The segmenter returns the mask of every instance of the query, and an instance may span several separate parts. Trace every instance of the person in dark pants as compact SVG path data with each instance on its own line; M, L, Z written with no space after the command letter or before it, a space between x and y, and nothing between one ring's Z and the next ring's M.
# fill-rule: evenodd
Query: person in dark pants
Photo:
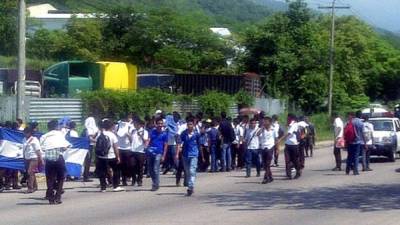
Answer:
M228 120L225 112L222 112L221 115L222 120L220 124L219 129L222 138L221 159L222 168L221 171L223 172L230 171L231 169L232 160L231 151L231 146L233 142L235 139L235 135L234 130L231 124L231 121Z
M361 152L361 145L365 143L363 132L364 125L361 119L362 114L361 111L357 111L355 115L355 118L353 113L349 113L349 118L348 123L352 123L354 129L355 135L355 139L349 143L347 143L348 145L347 152L348 150L348 156L346 162L346 172L347 176L349 174L351 169L353 169L353 174L355 175L359 175L358 169L360 150Z
M120 155L117 136L112 132L114 125L112 121L108 119L104 119L101 126L102 130L101 132L109 142L107 147L109 147L108 152L104 155L97 155L96 165L96 169L100 182L101 192L106 192L107 182L106 184L106 179L108 172L108 168L111 168L112 172L112 176L113 192L120 192L126 190L120 187L119 188L120 176ZM98 145L101 134L100 134L97 141L96 145Z
M27 175L27 185L28 189L25 193L32 193L39 189L38 188L38 187L35 174L39 172L39 167L43 164L43 160L41 152L40 142L37 138L33 136L33 132L32 128L29 127L24 129L24 133L25 137L23 141L23 149L25 162L25 166Z
M65 139L65 135L61 131L57 130L58 126L58 120L53 120L48 123L48 128L49 132L43 135L40 139L41 148L45 153L45 169L47 189L46 194L50 204L62 204L61 197L63 191L63 184L65 177L65 162L62 154L69 146L70 148L70 143Z
M88 117L85 121L84 126L85 124L85 129L82 135L80 136L87 137L91 140L90 141L89 150L87 155L86 156L84 163L83 181L86 182L91 182L90 177L90 169L94 152L94 146L96 142L96 138L98 134L99 130L93 117Z
M334 171L341 171L341 166L342 162L341 151L343 147L344 149L345 142L343 137L344 125L342 120L339 116L338 113L335 112L333 115L334 120L333 124L334 132L334 152L335 162L336 166L331 170Z
M209 146L210 151L211 165L210 172L212 172L213 173L218 171L218 164L217 160L218 152L218 146L219 132L217 126L218 126L218 122L214 119L212 122L211 128L207 131L208 146Z
M133 154L131 164L133 168L132 181L132 185L135 185L136 182L138 186L142 186L143 182L143 176L145 160L146 156L145 154L145 150L147 147L149 143L149 136L148 132L144 127L144 122L140 120L138 120L134 122L135 129L132 132L130 138L131 136L131 144L132 142L131 150Z
M272 127L274 130L278 138L278 139L283 137L284 134L283 129L282 129L280 124L279 123L279 118L277 115L273 115L272 118ZM279 157L280 149L279 143L276 143L275 147L274 145L274 166L277 167L279 166L278 161L279 161Z
M373 124L369 122L369 117L366 115L363 116L364 124L363 132L365 143L363 146L362 153L362 171L372 171L372 169L370 167L370 155L373 148L373 138L374 128Z
M299 158L300 168L303 169L304 169L305 165L305 160L307 144L308 133L309 129L308 125L305 121L305 118L302 116L297 124L299 132L298 131L299 138L298 136L299 144Z
M292 179L292 168L293 166L296 170L296 174L294 178L295 179L299 178L301 175L301 167L299 161L299 144L297 135L298 131L297 119L295 115L289 113L288 118L288 129L287 134L283 136L281 140L285 138L285 151L284 149L285 154L286 174L289 179Z
M131 122L131 116L132 115L128 114L122 120L118 122L116 135L118 139L119 154L120 154L121 163L119 164L121 172L122 178L122 186L127 186L127 179L131 177L132 177L132 170L133 172L132 162L133 152L132 154L131 148L130 133L131 133L133 129L133 125Z
M153 129L150 134L150 139L149 146L147 150L148 170L149 168L150 175L152 179L152 191L156 191L159 189L160 179L160 164L165 160L167 152L168 144L168 138L166 132L163 131L164 123L162 118L158 118L156 121L156 128Z
M246 177L250 177L251 175L251 170L253 162L254 162L256 167L257 177L261 176L260 175L261 167L261 163L259 151L259 133L260 129L258 128L257 127L257 122L254 118L250 120L250 124L248 129L246 129L245 134L245 140L244 138L247 147L246 152L245 160L246 162Z
M264 119L263 126L259 132L259 137L262 154L262 157L264 164L265 173L264 178L262 182L264 184L272 182L273 180L271 168L271 164L273 157L274 152L273 150L278 138L276 131L272 128L272 122L271 118L267 117L265 118Z

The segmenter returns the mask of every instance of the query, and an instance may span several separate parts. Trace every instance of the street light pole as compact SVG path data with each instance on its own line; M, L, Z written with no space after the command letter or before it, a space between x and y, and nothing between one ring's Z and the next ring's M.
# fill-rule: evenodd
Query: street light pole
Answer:
M18 56L18 68L17 93L17 118L25 119L24 111L25 89L26 66L26 5L25 0L19 0L19 14L18 18L19 28L18 34L19 33Z

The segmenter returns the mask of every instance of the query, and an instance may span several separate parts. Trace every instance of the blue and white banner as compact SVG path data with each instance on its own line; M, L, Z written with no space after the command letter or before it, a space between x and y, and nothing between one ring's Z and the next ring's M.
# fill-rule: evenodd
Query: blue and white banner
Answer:
M24 171L25 169L23 154L22 144L23 144L24 135L22 132L4 128L0 128L0 168L15 169Z
M89 142L90 142L88 138L79 138L69 137L68 136L67 141L71 143L72 147L66 150L63 155L64 157L66 167L67 175L75 177L80 177L83 167L85 160L86 155L88 154L89 146Z
M25 168L23 154L23 148L22 150L24 135L22 132L4 128L0 128L0 168L16 169L18 170L25 171ZM89 138L74 138L70 137L66 140L71 143L71 148L67 149L63 154L66 166L67 175L75 177L80 177L84 162L89 149ZM40 138L40 135L34 135L39 138Z

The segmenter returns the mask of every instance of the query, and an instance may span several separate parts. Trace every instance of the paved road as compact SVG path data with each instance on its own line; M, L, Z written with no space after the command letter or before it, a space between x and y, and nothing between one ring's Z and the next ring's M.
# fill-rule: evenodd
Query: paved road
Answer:
M244 178L244 171L225 174L199 174L195 196L185 197L185 188L174 187L174 179L170 176L163 176L161 189L156 193L148 191L149 183L148 178L143 188L129 187L127 192L121 193L98 193L97 182L86 184L75 182L68 182L62 205L49 206L43 199L44 189L31 195L26 195L19 193L0 193L0 225L36 224L41 225L99 225L152 224L156 225L165 224L226 224L230 225L259 224L294 224L313 225L330 224L334 225L359 224L365 225L369 224L394 225L400 224L400 173L394 172L400 165L400 160L396 163L383 163L383 160L376 160L371 166L374 171L355 176L347 176L342 172L332 172L333 159L330 146L326 145L319 148L316 152L314 158L306 160L306 169L302 178L298 180L285 180L283 167L274 168L275 181L271 184L261 185L259 177Z

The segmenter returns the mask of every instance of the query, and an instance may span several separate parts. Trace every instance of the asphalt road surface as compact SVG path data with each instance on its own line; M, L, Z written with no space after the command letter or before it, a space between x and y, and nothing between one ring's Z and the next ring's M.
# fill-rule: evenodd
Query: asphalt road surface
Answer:
M327 143L317 149L313 158L307 158L305 171L299 180L287 180L284 175L283 161L280 167L272 169L276 181L270 184L261 184L261 178L253 177L245 179L243 170L229 173L207 174L199 174L194 196L185 198L185 187L175 187L175 181L171 175L162 176L161 187L158 192L149 192L150 180L146 179L144 187L128 187L126 192L116 193L111 192L100 193L97 179L94 183L66 182L66 192L63 196L63 205L48 205L48 202L43 200L44 186L36 193L28 195L17 192L5 192L0 194L0 225L65 225L81 225L170 224L226 224L230 225L275 224L326 225L366 224L395 225L400 224L400 174L395 171L400 165L400 161L392 163L376 158L371 165L373 172L361 172L361 176L346 175L342 172L332 172L333 161L332 147Z

